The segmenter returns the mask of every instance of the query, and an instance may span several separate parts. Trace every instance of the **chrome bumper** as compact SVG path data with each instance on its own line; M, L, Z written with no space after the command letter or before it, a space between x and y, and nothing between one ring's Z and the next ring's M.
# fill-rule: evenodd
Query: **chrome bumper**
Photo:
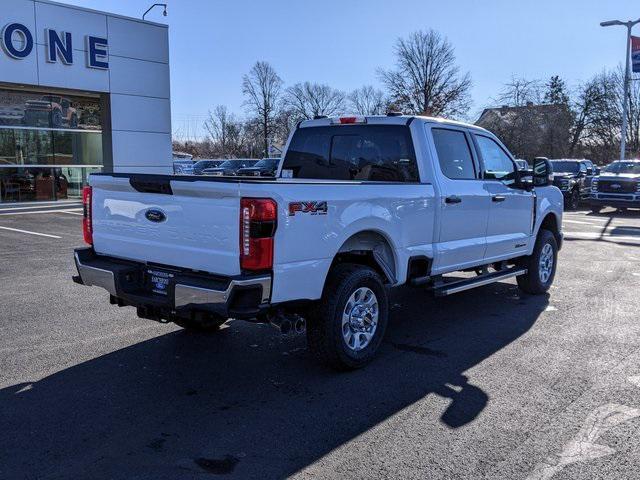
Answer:
M206 308L218 306L225 307L230 302L233 291L260 287L260 304L267 304L271 298L272 280L270 275L265 275L243 279L230 279L224 290L220 289L205 288L176 281L173 291L173 298L165 300L169 307L177 309L187 307L197 308L199 307ZM82 260L81 255L76 251L74 257L79 276L73 280L87 286L97 286L103 288L115 297L126 297L128 293L119 288L118 275L118 268L114 265L111 270L107 260L101 258L92 265ZM143 268L142 264L137 267L132 265L130 269ZM100 266L95 265L97 262Z
M78 253L74 252L75 263L80 277L83 284L87 286L96 286L104 288L112 295L116 295L115 277L113 271L85 265L81 262Z
M175 289L175 307L179 308L191 305L223 304L227 302L231 295L232 291L236 288L260 286L262 293L261 303L268 303L271 293L271 280L270 276L267 276L248 280L232 280L226 290L216 290L180 284L176 284Z

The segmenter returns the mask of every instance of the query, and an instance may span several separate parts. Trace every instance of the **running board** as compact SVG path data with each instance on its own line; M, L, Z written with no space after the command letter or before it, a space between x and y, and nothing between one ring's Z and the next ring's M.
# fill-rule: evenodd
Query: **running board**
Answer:
M434 294L438 297L446 296L463 291L482 286L501 281L507 279L528 273L526 268L513 267L507 270L493 272L488 274L480 275L474 278L446 283L434 287Z

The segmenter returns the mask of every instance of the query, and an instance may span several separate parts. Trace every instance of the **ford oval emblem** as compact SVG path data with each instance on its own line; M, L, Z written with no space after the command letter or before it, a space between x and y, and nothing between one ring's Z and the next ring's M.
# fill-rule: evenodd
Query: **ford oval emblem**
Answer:
M165 221L166 217L165 213L158 209L150 209L145 212L145 217L150 221L155 223L159 223Z

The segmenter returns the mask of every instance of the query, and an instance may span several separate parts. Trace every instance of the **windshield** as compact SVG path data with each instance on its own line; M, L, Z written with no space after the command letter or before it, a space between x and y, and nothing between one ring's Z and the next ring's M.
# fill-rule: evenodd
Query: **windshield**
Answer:
M640 174L640 162L629 162L619 161L611 164L605 168L605 172L611 173L622 174Z
M577 173L580 171L579 162L559 161L551 161L553 172L558 172Z

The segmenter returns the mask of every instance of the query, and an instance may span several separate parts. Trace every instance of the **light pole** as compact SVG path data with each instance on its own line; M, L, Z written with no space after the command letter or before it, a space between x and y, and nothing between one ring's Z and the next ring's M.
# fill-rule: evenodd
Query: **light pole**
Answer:
M143 15L142 19L145 20L146 15L154 8L157 6L159 6L163 7L163 16L167 17L167 4L165 3L156 3L147 9L147 10Z
M627 118L628 100L629 95L630 73L631 36L631 31L633 26L640 23L640 19L637 20L624 22L617 20L601 22L600 26L604 27L615 26L627 26L627 32L626 59L623 92L623 112L621 138L620 155L621 160L625 160L626 142L626 134L628 122Z

